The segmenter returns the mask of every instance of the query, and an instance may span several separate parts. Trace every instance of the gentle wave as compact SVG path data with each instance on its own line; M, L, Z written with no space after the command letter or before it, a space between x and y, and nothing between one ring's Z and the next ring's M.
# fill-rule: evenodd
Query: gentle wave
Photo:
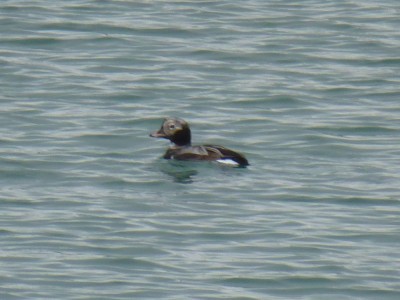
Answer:
M306 299L398 299L398 257L399 181L398 66L399 32L398 5L396 1L331 3L317 2L288 3L257 1L177 1L72 1L61 3L43 0L32 3L4 1L0 4L2 106L0 112L0 206L2 213L0 225L2 268L0 272L2 299L121 299L144 298L182 299L276 299L300 297ZM169 142L149 137L167 115L189 120L194 144L220 144L245 154L251 165L245 169L228 168L213 163L167 161L161 158Z

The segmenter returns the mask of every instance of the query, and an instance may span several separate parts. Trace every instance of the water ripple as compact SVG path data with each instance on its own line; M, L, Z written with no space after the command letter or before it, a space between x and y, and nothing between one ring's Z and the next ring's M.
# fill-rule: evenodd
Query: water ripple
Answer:
M6 1L0 3L2 109L0 113L0 207L3 213L0 223L0 285L4 299L111 299L153 298L174 299L276 299L300 297L306 299L398 299L400 261L398 253L399 201L399 174L398 73L399 23L397 2L388 0L378 4L372 1L339 3L315 2L288 3L279 1L81 1ZM212 163L186 163L161 160L168 141L151 139L148 134L158 128L165 116L178 116L190 121L194 143L215 143L243 152L251 163L247 169L225 168Z

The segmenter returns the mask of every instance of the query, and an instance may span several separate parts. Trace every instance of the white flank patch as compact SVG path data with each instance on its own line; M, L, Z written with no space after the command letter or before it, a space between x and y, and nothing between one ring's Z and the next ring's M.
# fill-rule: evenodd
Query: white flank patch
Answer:
M239 164L235 161L231 159L218 159L220 160L215 160L219 163L232 166L238 166Z

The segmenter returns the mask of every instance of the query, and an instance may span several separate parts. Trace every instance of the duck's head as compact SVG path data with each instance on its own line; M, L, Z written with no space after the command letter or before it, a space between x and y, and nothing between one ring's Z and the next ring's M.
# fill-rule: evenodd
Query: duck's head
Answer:
M151 137L162 138L168 139L173 143L178 146L187 146L191 144L191 132L188 123L182 119L176 118L165 118L163 123L160 129L150 134Z

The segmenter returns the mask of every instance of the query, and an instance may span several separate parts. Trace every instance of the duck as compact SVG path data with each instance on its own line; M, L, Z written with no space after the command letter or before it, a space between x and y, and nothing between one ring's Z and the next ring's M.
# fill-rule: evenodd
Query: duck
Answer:
M173 117L166 117L163 122L160 129L150 134L150 137L167 139L171 142L171 146L167 150L163 156L164 159L170 159L188 161L215 161L219 163L236 167L245 167L249 165L248 161L242 154L221 146L215 145L204 145L192 146L191 141L191 131L188 123L184 119Z

